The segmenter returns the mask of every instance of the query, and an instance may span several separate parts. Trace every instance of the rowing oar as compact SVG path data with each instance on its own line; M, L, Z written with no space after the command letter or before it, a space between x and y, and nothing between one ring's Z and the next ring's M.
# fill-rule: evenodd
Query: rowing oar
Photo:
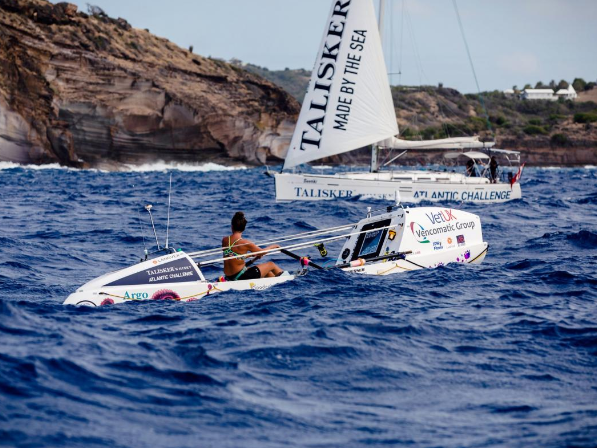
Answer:
M309 259L307 257L303 257L287 250L285 249L281 249L280 252L296 260L300 260L302 265L306 266L308 265L320 270L324 270L325 268L313 262Z
M300 261L305 266L312 266L317 269L321 270L340 269L350 267L359 267L371 262L380 261L394 258L399 259L405 259L406 255L412 254L412 251L408 251L396 253L388 254L381 256L368 259L358 259L350 262L328 267L323 267L313 262L309 259L298 255L284 249L283 248L280 252L295 259Z

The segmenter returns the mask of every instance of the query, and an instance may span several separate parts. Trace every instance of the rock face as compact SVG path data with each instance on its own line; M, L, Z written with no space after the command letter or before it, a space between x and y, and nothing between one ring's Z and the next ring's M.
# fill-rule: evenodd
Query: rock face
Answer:
M231 162L231 158L247 163L262 163L269 157L283 157L288 146L299 109L298 103L279 87L257 76L223 62L198 56L144 30L133 29L124 19L111 19L97 8L91 16L77 11L77 6L66 3L52 4L42 0L0 0L0 160L24 163L46 163L55 162L78 167L116 167L122 163L140 163L154 160L203 162L208 161Z

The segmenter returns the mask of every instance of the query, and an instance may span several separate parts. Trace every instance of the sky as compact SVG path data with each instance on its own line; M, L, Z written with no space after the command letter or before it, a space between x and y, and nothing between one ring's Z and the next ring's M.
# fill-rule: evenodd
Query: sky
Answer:
M229 60L235 58L273 70L303 68L312 70L332 0L149 0L70 0L86 11L88 2L101 7L110 17L123 17L136 28L144 28L185 48L193 45L196 54ZM480 90L501 90L530 83L566 80L570 82L578 76L588 81L597 81L597 0L456 0L479 84ZM478 92L452 0L387 0L385 17L384 48L391 84L396 85L442 84L465 93ZM373 0L377 8L380 0Z

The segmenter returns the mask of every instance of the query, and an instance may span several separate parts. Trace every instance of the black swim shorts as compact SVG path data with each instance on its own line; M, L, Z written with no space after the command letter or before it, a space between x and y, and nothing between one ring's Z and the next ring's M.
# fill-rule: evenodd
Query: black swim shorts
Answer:
M258 279L261 278L261 272L257 266L253 266L245 269L243 273L239 275L237 274L230 276L225 277L227 281L246 280Z

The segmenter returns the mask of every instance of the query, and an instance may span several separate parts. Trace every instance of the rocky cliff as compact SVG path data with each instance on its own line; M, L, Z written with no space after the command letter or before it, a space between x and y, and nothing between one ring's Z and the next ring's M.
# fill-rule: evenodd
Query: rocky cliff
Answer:
M77 6L66 3L52 4L43 0L0 0L0 160L24 163L42 163L55 162L78 167L116 167L122 163L139 163L153 160L222 161L234 159L248 163L261 163L269 156L283 156L289 142L299 108L298 103L282 89L260 77L223 62L198 56L144 30L134 29L124 19L112 19L97 9L90 15L77 11Z

